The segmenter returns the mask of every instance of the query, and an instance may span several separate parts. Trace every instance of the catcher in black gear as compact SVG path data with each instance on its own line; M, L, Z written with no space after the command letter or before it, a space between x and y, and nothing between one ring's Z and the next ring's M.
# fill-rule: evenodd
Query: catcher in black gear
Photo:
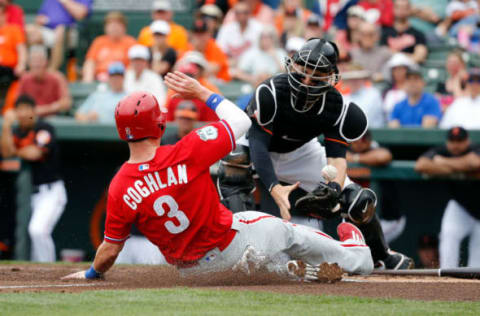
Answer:
M354 183L346 176L347 164L345 157L348 144L362 137L368 127L367 117L361 108L354 103L344 104L342 96L334 87L340 77L337 66L338 48L334 43L323 39L312 38L291 58L286 61L287 73L276 75L266 80L258 86L247 108L248 113L252 119L252 125L243 144L249 146L251 162L260 180L261 192L261 209L266 210L287 220L300 215L324 219L341 216L354 223L360 228L371 250L374 261L389 269L404 269L413 267L413 260L399 253L390 251L385 241L378 219L375 214L376 196L370 189L364 189ZM321 172L327 165L336 171L334 177L327 178ZM228 182L224 186L220 181L219 189L223 198L228 198ZM322 134L324 138L324 147L319 143L318 138Z

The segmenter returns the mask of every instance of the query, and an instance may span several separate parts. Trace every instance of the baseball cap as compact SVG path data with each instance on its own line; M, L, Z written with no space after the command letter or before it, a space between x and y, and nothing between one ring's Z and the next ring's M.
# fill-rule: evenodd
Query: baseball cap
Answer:
M200 9L200 13L203 15L214 18L220 19L223 15L222 11L221 10L217 5L213 4L205 4L207 5L203 5Z
M208 31L208 27L206 21L203 19L199 19L194 22L193 27L192 29L193 33L204 33Z
M142 45L136 44L138 45L133 45L128 51L128 58L132 60L135 59L140 59L149 60L150 56L150 53L147 47Z
M186 118L194 120L198 120L198 112L197 108L193 102L194 101L188 100L182 100L178 105L175 110L174 114L175 118Z
M161 20L158 20L151 23L150 28L153 34L159 34L168 35L170 32L170 28L169 24L165 21Z
M203 69L207 69L208 67L208 63L203 54L199 52L195 51L190 51L184 54L184 55L179 62L193 63L203 68Z
M170 1L168 0L155 0L152 4L152 10L155 11L172 11L172 7Z
M194 64L196 63L185 62L183 63L181 63L178 67L178 71L179 71L190 76L196 76L200 70L198 65Z
M468 131L459 125L448 130L447 135L447 139L450 141L463 141L467 139L468 137Z
M319 16L315 14L311 14L307 20L307 25L314 26L316 26L321 27L323 23L322 18Z
M108 67L108 73L110 76L115 75L123 75L125 71L125 66L120 62L112 62Z
M358 17L362 19L365 19L365 12L364 8L358 5L353 5L355 6L351 6L347 11L347 15L349 16L353 16Z

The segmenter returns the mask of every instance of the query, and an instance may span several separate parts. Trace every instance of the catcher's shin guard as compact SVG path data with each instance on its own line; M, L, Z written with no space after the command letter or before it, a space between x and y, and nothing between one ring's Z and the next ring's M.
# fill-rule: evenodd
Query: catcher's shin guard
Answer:
M345 187L340 198L340 202L342 206L342 216L356 225L364 235L366 243L370 248L374 262L385 259L388 255L388 248L379 219L375 212L377 202L377 198L374 192L370 189L363 188L359 185L354 183Z
M370 247L372 255L373 261L384 260L388 255L388 250L389 248L385 240L378 216L375 214L371 220L367 223L359 225L357 225L360 230L365 238L366 244Z

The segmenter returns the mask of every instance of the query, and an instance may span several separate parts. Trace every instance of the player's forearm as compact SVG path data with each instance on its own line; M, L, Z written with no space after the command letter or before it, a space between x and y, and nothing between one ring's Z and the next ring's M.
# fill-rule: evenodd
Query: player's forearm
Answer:
M115 244L106 242L102 242L98 249L92 266L96 271L100 273L104 273L110 269L113 265L115 261L123 247L123 244Z
M15 156L16 152L16 150L15 146L13 142L13 136L12 134L10 125L6 124L5 123L2 129L1 144L1 153L4 158L9 158Z
M358 162L369 166L382 166L387 164L391 162L392 158L392 155L388 150L384 149L375 149L366 153L360 154L359 154L358 158Z
M337 169L337 173L336 177L332 180L329 182L337 182L343 189L346 176L347 166L347 162L345 158L341 158L340 157L336 158L327 158L328 164L333 166Z
M471 153L462 157L448 158L444 158L444 163L455 171L460 172L468 172L472 171L477 170L480 168L480 157L473 153Z
M270 143L271 136L265 132L264 132L255 122L249 132L249 146L251 159L253 164L260 179L269 191L279 182L275 173L272 161L271 160L268 148Z
M419 159L416 163L415 167L415 171L421 173L429 175L445 175L450 174L454 171L451 167L444 165L436 163L430 159L428 158L424 158L424 157Z
M35 145L29 145L18 150L17 153L18 157L24 160L31 161L37 161L41 159L43 155L43 152L41 148Z
M233 131L235 139L237 140L241 137L247 132L251 125L251 121L247 114L230 101L217 94L212 93L207 100L206 103L210 108L214 109L217 115L221 120L225 120L229 125Z

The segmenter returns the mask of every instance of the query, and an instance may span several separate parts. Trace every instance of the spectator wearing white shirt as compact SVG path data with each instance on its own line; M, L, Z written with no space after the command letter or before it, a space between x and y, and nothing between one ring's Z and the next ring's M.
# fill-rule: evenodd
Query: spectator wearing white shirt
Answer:
M343 94L344 98L344 103L347 104L351 102L355 103L363 109L367 116L370 129L371 128L379 128L384 127L386 122L382 106L383 101L380 93L377 88L373 87L372 84L368 85L368 81L371 73L359 66L354 65L350 71L346 71L341 75L346 87L348 87L351 92Z
M251 48L242 55L238 63L238 67L234 72L234 76L238 79L248 82L253 86L271 76L284 70L284 62L287 56L285 50L281 49L278 44L278 37L275 29L271 26L266 26L263 30L260 37L258 47Z
M108 72L109 77L108 82L108 87L101 87L91 94L88 97L79 108L75 114L75 118L77 121L85 123L90 122L97 122L103 124L115 125L115 118L114 111L117 104L126 94L123 88L125 68L121 62L115 62L109 65Z
M480 129L480 69L471 69L469 73L467 84L467 91L469 91L469 95L462 97L456 99L447 109L440 124L440 127L446 129L456 126L461 126L467 129Z
M384 77L387 81L389 85L384 94L384 107L385 117L390 117L392 111L395 105L406 98L406 93L405 88L407 73L409 69L415 69L419 67L406 55L402 53L395 53L385 66Z
M236 20L230 23L222 25L217 36L217 43L228 56L230 60L230 65L235 65L239 58L244 53L250 48L258 45L260 35L263 29L263 25L252 17L251 9L246 2L239 1L235 6L234 9Z
M127 93L138 91L146 91L152 93L157 99L160 105L164 106L166 99L166 88L161 77L156 73L148 68L149 65L150 53L147 47L138 44L131 47L128 52L128 57L130 61L130 66L125 75L124 88Z

